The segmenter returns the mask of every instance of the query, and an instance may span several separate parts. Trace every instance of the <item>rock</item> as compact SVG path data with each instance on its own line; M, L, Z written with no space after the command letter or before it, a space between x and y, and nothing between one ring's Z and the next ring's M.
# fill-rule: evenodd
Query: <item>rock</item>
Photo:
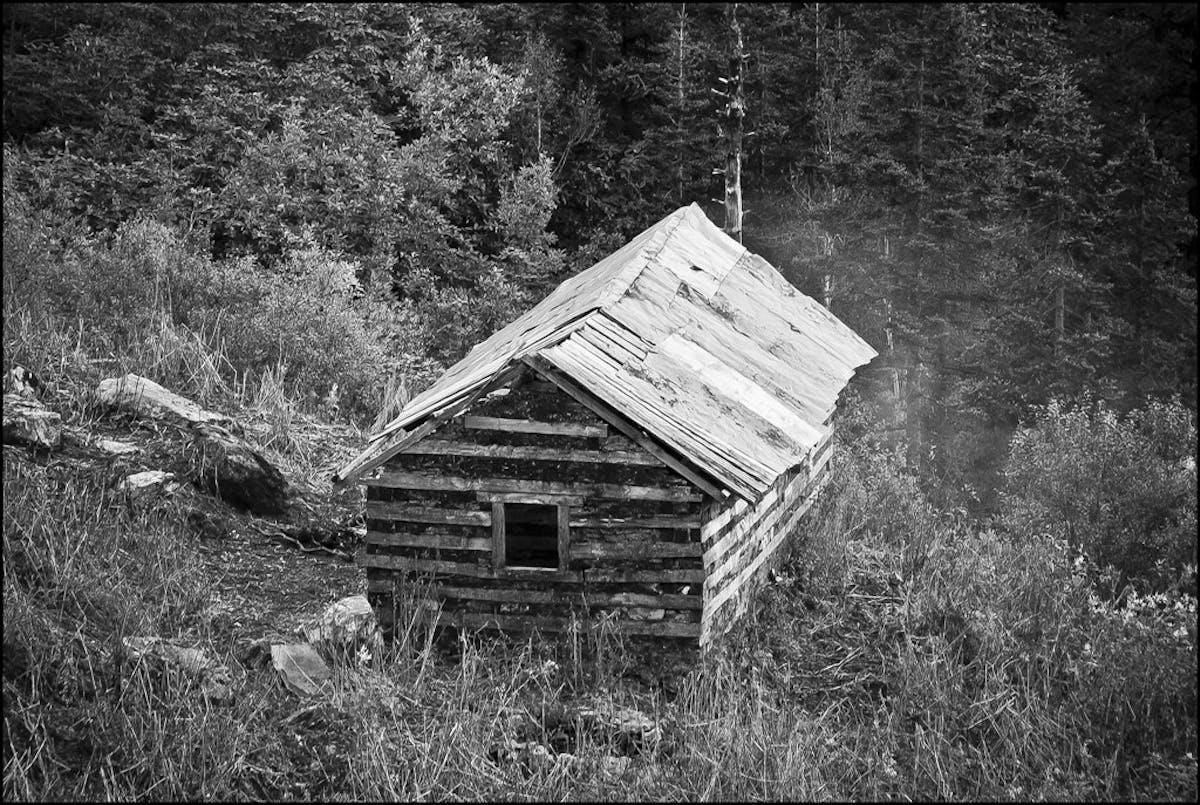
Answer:
M331 678L331 671L322 658L310 644L279 644L271 646L272 663L286 688L299 695L317 695Z
M34 398L18 393L7 394L3 394L3 443L8 444L24 444L52 450L58 448L62 441L62 425L61 416L56 412L51 411Z
M199 680L202 695L208 700L220 703L232 701L235 692L236 680L229 668L214 660L204 649L180 646L156 636L133 636L124 638L122 642L131 659L143 662L153 662L178 669Z
M577 716L581 726L591 730L594 735L608 742L624 754L651 751L661 742L663 736L661 727L650 716L631 708L613 708L608 702L593 708L585 708L578 711Z
M506 736L500 741L492 745L489 751L489 757L498 764L520 763L528 771L553 767L564 772L577 768L578 758L574 755L566 752L558 753L544 744L534 740L518 741Z
M141 448L134 444L115 440L102 439L97 441L96 446L101 450L111 455L118 456L136 454Z
M248 669L264 669L272 665L272 647L287 639L277 634L269 634L253 638L241 638L235 643L234 655L238 662Z
M149 656L156 656L191 673L199 674L216 664L203 649L176 646L160 637L154 636L131 636L123 638L123 645L133 659L143 659Z
M287 505L288 484L279 470L240 439L218 425L201 423L191 427L193 437L200 449L199 473L201 482L220 498L260 515L282 513Z
M41 397L47 389L38 376L23 366L16 365L8 373L5 378L5 393L13 393L35 398Z
M125 494L132 500L139 500L159 492L172 492L179 484L174 484L171 479L175 477L173 473L156 470L150 470L132 474L121 480L117 486L117 490Z
M103 405L117 408L144 417L169 420L184 424L229 422L229 418L215 412L207 411L191 400L176 394L152 381L131 373L119 378L111 378L101 381L96 391L96 400Z
M382 650L383 642L373 609L364 595L354 595L330 604L314 625L301 630L310 643L326 649L333 656L339 658L347 657L365 648L368 652Z

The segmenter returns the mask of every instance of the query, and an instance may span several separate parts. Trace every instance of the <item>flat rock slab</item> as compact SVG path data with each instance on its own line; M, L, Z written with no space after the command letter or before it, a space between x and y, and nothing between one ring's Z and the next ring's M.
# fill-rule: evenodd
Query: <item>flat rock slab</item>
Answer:
M169 420L186 424L211 423L222 423L230 421L228 417L205 409L193 401L175 393L146 378L131 373L119 378L111 378L101 381L96 391L96 398L99 403L144 417Z
M284 644L271 646L272 663L285 686L294 693L304 696L316 695L321 692L331 677L331 670L310 643L301 644Z
M8 444L21 444L48 449L57 449L62 443L62 423L60 414L48 409L34 398L24 394L12 393L3 395L3 443Z

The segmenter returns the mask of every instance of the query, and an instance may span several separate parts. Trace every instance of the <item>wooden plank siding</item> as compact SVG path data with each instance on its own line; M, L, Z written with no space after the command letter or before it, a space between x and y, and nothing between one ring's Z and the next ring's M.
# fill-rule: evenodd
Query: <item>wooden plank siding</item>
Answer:
M828 463L833 453L832 429L829 436L816 446L810 460L782 475L753 507L740 500L720 511L710 506L710 517L700 531L705 572L701 648L707 647L724 634L747 609L763 579L828 478Z
M388 460L376 478L367 481L367 548L359 560L367 570L369 595L378 610L385 610L395 585L432 577L431 594L441 607L443 622L474 628L565 630L575 615L624 633L694 639L700 634L704 576L700 513L708 497L628 435L617 435L590 408L528 368L504 393L493 393ZM558 567L505 567L506 505L512 502L556 506Z

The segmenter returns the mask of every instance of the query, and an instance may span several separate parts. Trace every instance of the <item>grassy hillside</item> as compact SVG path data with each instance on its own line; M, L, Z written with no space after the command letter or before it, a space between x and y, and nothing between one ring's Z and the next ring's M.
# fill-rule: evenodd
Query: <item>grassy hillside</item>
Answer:
M653 646L624 644L602 630L568 639L499 640L478 634L439 644L425 628L415 599L394 643L337 665L330 694L304 701L281 686L257 639L281 636L363 582L351 564L266 542L263 523L189 490L137 507L112 494L111 485L127 469L90 447L98 435L139 443L140 462L194 476L177 434L104 412L91 399L98 380L132 370L237 418L253 444L286 472L320 521L344 522L355 500L332 496L327 476L365 438L359 426L424 382L429 366L381 378L382 332L402 336L406 325L385 310L339 303L336 261L313 248L278 282L200 257L177 233L146 221L129 224L108 238L30 209L6 186L4 228L4 369L26 365L50 383L44 402L62 414L69 433L64 451L47 455L4 445L4 799L344 798L591 799L1196 799L1195 493L1195 417L1169 404L1127 420L1085 409L1048 409L1013 446L1004 516L990 525L936 509L860 414L846 422L833 482L752 615L716 656L681 664ZM236 684L231 702L207 701L192 676L131 657L123 638L155 635L205 650L229 668ZM655 740L613 741L581 725L580 711L632 707L656 723ZM1093 507L1063 508L1090 489L1104 491Z

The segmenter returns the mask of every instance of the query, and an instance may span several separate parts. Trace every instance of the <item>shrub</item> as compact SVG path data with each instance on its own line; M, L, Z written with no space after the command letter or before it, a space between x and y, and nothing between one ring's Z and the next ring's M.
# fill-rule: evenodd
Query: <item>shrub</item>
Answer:
M1118 585L1134 578L1163 590L1196 554L1196 417L1176 400L1168 403L1151 402L1121 418L1102 403L1070 406L1054 401L1038 411L1033 425L1015 433L1005 471L1002 524L1015 535L1045 535L1064 539L1083 551L1100 566L1113 566L1118 572Z
M106 368L137 372L208 404L216 402L214 389L231 387L239 378L257 377L281 364L287 364L286 391L300 399L335 399L343 412L360 416L375 414L387 371L410 364L391 304L377 296L362 293L356 279L357 265L315 245L310 231L292 243L273 271L262 270L249 258L213 261L174 229L148 218L136 218L120 225L114 233L93 234L73 217L31 209L26 199L12 187L11 172L6 170L4 208L5 360L14 359L7 348L18 343L28 346L66 329L94 357L113 365ZM11 325L20 319L43 332L18 333ZM60 366L34 364L34 370L53 371Z
M307 241L290 250L275 272L258 271L248 259L211 264L207 291L187 316L188 324L206 333L241 373L258 376L284 363L289 368L283 382L288 392L300 399L340 398L342 410L361 416L375 413L385 372L393 362L388 357L393 317L386 302L368 295L359 296L354 264Z

